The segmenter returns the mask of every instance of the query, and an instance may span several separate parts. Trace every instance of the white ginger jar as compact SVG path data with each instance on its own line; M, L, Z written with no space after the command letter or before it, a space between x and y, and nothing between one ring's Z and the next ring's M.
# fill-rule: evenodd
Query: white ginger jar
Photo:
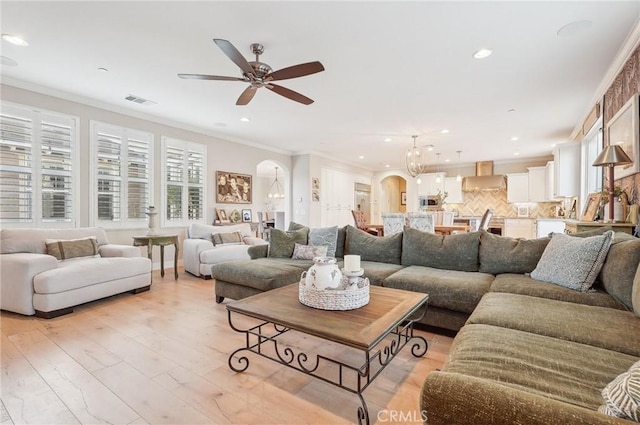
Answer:
M316 257L313 259L314 265L309 270L303 272L301 278L305 280L305 284L308 288L312 288L321 290L326 289L338 289L341 285L343 275L337 264L336 258L332 257Z

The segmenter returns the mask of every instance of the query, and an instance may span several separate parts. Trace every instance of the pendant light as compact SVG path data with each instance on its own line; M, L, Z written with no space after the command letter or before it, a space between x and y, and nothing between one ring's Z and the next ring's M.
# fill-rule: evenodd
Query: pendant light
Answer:
M437 170L436 183L441 183L442 179L440 173L439 162L440 164L440 153L436 153L437 157Z
M413 135L413 147L408 150L405 157L407 173L412 177L418 177L423 171L422 159L423 157L421 149L417 147L416 143L417 135Z
M456 179L459 183L460 182L462 181L462 177L460 171L460 157L461 151L459 150L457 151L458 159L458 171Z
M283 199L285 196L280 183L278 179L278 167L275 167L275 179L271 185L267 196L271 199Z

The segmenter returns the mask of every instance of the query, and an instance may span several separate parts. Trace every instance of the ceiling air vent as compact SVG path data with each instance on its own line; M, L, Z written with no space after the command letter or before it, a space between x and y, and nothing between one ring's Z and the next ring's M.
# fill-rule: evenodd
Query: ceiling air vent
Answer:
M139 104L149 105L156 104L158 104L157 103L141 97L129 94L129 95L125 97L125 101L126 100Z

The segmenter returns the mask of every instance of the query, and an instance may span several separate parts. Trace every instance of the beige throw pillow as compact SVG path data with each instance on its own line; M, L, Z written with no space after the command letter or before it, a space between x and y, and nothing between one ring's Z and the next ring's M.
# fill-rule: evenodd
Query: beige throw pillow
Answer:
M225 233L216 233L212 234L212 240L215 246L232 245L240 245L244 244L243 239L241 232L235 231L237 232Z
M47 254L54 256L58 260L64 260L72 258L92 256L98 255L97 239L94 237L83 238L70 240L63 240L45 239Z

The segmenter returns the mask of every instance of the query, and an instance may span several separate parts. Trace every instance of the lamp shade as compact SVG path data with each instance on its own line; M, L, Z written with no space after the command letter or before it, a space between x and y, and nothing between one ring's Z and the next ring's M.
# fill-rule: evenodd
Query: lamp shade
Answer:
M633 162L629 157L624 151L621 146L617 145L608 145L597 157L592 165L595 166L600 166L619 165L630 164Z

